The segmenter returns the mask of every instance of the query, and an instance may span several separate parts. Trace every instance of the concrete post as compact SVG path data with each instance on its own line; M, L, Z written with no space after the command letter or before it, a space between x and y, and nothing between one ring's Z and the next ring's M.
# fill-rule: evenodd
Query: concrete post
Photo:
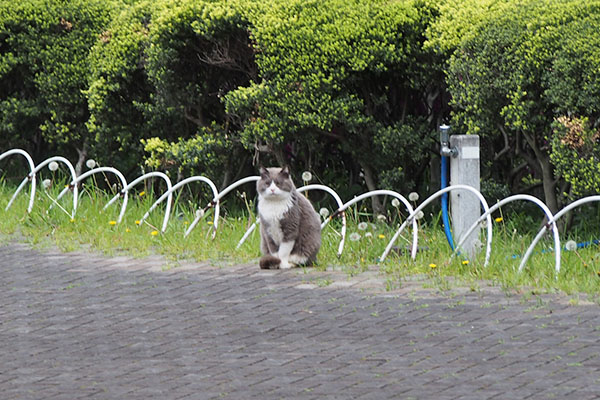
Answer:
M458 184L469 185L480 191L480 172L479 137L476 135L452 135L450 138L450 148L456 148L459 156L450 158L450 184L454 185ZM481 205L479 199L471 193L464 191L455 190L450 193L450 206L452 221L454 241L457 243L462 239L463 234L481 215ZM476 229L465 241L460 251L467 256L472 258L476 255L479 249L479 240L480 229Z

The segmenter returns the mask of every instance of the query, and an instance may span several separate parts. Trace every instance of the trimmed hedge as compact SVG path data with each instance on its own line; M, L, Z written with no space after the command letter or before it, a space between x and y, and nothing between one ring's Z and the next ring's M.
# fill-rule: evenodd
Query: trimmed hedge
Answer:
M436 126L452 117L453 133L481 133L485 181L496 191L530 191L544 197L551 209L557 210L565 192L575 195L599 191L597 139L600 121L599 0L400 0L391 2L384 0L153 0L103 1L28 0L0 3L0 143L3 148L24 147L39 158L58 153L83 161L88 155L136 176L143 157L147 167L165 169L180 174L202 173L224 184L255 171L255 164L289 164L297 170L310 169L321 181L336 182L345 198L369 188L386 187L402 191L435 189L435 168L429 165L438 158Z

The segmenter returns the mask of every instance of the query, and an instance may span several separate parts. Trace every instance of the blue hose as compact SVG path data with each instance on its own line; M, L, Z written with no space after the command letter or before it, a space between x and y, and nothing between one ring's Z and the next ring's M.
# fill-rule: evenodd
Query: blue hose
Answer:
M447 239L448 243L454 252L455 247L450 227L448 212L448 193L444 193L441 198L442 210L442 216L444 227L445 234ZM448 157L441 156L441 190L447 187L448 161Z

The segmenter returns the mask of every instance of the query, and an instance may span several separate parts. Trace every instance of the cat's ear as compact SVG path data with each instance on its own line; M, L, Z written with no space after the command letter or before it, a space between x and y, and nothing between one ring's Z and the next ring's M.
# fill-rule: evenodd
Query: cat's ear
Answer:
M289 178L290 175L289 168L287 165L283 167L280 172L281 175L287 178Z
M267 177L269 176L269 172L268 171L264 166L260 165L259 169L259 173L261 177Z

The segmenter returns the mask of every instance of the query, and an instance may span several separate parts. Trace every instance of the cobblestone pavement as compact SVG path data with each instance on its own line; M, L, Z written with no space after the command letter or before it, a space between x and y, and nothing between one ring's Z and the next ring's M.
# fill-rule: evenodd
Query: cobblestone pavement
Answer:
M160 258L107 257L81 253L39 252L20 244L0 244L0 399L214 399L526 399L591 399L600 397L600 310L596 304L571 305L563 295L509 296L494 288L473 291L456 289L452 294L440 294L432 289L423 289L423 282L408 282L400 289L387 293L376 271L349 278L340 272L262 271L252 264L221 268L191 263L169 270Z

